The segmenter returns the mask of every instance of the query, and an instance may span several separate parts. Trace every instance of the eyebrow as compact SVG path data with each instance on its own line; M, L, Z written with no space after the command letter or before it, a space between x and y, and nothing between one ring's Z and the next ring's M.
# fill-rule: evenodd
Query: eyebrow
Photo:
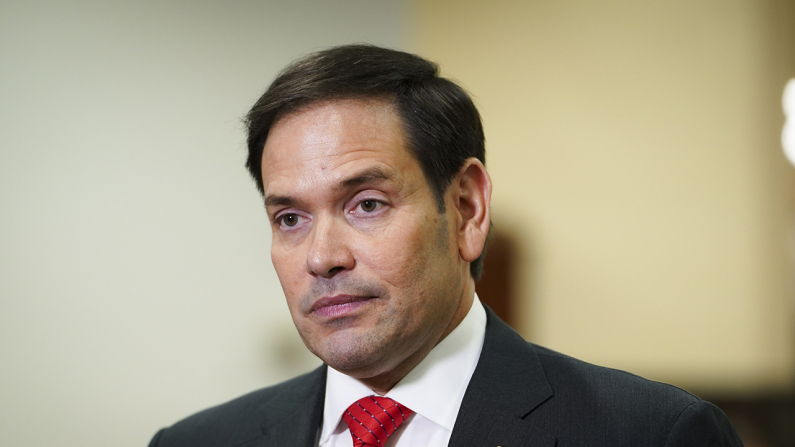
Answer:
M342 181L340 183L337 189L347 189L378 180L391 180L393 176L381 169L374 167L366 170Z
M280 196L268 195L265 199L265 204L266 208L276 206L294 206L298 201L288 196Z
M342 190L353 188L361 185L380 180L390 180L394 177L382 169L373 167L365 170L348 178L341 181L335 189ZM265 199L265 207L286 206L290 207L300 205L301 201L289 196L268 195Z

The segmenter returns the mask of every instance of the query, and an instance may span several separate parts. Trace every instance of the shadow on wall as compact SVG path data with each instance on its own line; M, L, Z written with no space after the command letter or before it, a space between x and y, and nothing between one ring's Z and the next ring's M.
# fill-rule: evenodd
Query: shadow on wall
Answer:
M795 447L795 395L786 395L784 396L751 396L734 399L723 399L719 398L709 399L723 410L729 417L746 447Z
M497 230L492 224L492 232L489 239L484 260L484 271L482 277L476 284L476 291L482 303L488 306L504 321L516 330L518 321L516 316L517 308L518 270L517 265L520 244L518 239L505 231Z

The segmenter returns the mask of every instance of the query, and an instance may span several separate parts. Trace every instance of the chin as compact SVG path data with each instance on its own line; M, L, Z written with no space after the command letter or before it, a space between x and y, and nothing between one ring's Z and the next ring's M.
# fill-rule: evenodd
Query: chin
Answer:
M365 341L347 339L343 341L332 338L326 341L325 346L317 350L310 348L313 353L331 367L347 375L357 378L365 378L375 376L384 372L388 367L383 360L387 349Z
M338 371L349 376L359 379L364 379L373 377L386 372L387 368L379 362L374 362L371 357L365 358L352 358L335 358L328 361L324 360L326 364Z

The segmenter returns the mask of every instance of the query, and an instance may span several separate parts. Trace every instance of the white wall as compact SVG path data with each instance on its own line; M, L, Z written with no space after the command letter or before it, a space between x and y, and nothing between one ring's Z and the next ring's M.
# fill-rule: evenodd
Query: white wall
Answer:
M252 2L0 2L0 446L145 446L155 430L197 410L282 379L319 363L306 352L291 324L269 257L270 234L257 191L244 169L245 145L241 118L281 67L297 56L328 45L362 41L399 47L403 39L403 12L397 0L293 1Z

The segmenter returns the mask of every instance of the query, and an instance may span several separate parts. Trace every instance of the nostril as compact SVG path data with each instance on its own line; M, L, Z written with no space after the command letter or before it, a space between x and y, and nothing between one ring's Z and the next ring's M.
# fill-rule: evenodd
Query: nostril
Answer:
M330 275L334 275L338 273L343 270L344 270L344 267L340 266L338 266L328 270L328 274Z

